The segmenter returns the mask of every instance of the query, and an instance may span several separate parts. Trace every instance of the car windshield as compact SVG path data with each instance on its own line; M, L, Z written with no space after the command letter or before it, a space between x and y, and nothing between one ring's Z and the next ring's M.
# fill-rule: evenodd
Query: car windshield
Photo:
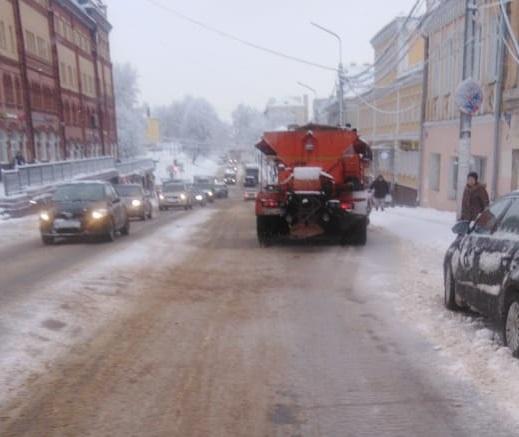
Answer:
M101 184L91 184L82 183L78 184L74 184L59 186L56 190L53 197L55 201L61 202L70 201L95 201L102 200L105 196L105 186Z
M163 188L163 192L171 192L169 193L177 192L181 192L185 191L185 186L183 185L164 185Z
M120 185L115 187L118 194L122 197L126 197L137 196L142 195L142 190L140 186Z
M197 183L195 186L199 189L206 190L210 190L214 188L214 185L209 183Z

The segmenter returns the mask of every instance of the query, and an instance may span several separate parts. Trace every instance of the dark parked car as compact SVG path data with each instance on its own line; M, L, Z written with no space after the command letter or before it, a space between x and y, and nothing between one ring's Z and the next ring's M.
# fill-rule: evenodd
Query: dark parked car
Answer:
M519 193L513 193L498 200L483 212L474 223L460 222L452 229L459 236L448 250L444 261L445 306L452 310L470 308L496 321L500 326L505 344L511 349L514 356L519 358Z
M115 186L117 192L126 206L128 214L130 218L139 218L144 221L148 218L152 219L153 213L153 207L151 201L151 194L146 192L142 186L138 184L126 184Z
M99 181L83 181L64 184L57 187L51 201L46 209L40 212L40 230L43 243L52 244L59 238L82 237L103 237L107 240L113 241L117 231L124 235L129 235L130 225L126 207L112 185L108 183Z

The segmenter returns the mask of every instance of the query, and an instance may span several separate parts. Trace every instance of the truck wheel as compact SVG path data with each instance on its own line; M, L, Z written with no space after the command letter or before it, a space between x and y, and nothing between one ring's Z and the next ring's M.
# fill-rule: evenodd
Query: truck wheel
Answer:
M367 220L362 220L353 226L348 233L350 235L343 235L341 242L344 245L349 244L356 246L365 246L367 242Z
M259 244L263 247L267 247L271 244L272 240L272 233L270 229L269 224L265 217L257 217L257 236Z

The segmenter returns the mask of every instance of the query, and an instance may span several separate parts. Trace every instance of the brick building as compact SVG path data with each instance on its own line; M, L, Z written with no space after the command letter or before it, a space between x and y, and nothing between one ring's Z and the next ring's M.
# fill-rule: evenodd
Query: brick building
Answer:
M111 27L106 17L106 8L100 0L0 0L0 166L6 166L11 162L17 151L21 151L28 161L45 161L117 154L116 146L117 142L112 72L108 37Z

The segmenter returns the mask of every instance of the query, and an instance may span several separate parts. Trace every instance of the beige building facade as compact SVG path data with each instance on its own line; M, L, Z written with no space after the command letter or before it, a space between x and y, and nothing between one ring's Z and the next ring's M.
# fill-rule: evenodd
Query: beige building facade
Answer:
M437 5L426 28L426 35L429 41L428 62L428 77L425 102L424 138L423 147L422 205L444 210L457 210L458 149L460 130L460 112L455 103L455 91L462 79L464 30L465 26L465 0L446 0ZM512 190L511 114L497 107L499 94L508 95L499 84L498 78L502 67L506 76L508 66L500 62L500 51L504 48L499 43L499 31L501 11L495 2L480 1L475 22L476 29L473 79L481 84L484 96L483 105L472 121L471 160L470 169L479 173L480 178L494 198ZM511 82L505 88L511 88Z

